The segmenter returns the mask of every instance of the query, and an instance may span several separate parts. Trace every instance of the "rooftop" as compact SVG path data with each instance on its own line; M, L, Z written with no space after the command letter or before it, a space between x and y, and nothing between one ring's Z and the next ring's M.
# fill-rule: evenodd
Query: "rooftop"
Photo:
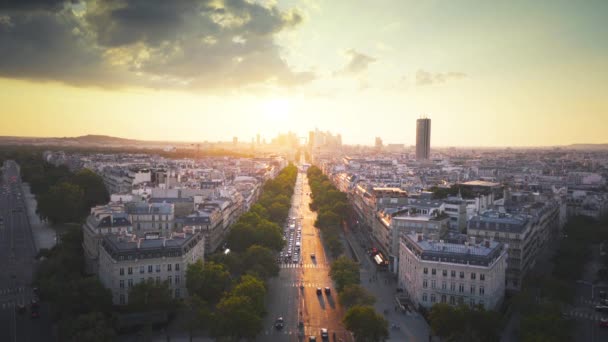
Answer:
M501 185L500 183L491 182L479 180L474 180L476 181L471 181L462 183L460 184L467 186L473 186L492 187L497 187Z

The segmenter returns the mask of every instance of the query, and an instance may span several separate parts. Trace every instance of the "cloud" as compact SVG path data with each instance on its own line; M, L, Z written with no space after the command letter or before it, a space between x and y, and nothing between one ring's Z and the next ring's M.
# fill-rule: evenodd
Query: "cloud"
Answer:
M346 66L342 69L334 73L336 75L351 75L358 74L366 70L370 64L376 61L377 59L359 52L353 49L346 50L346 54L350 59Z
M459 72L435 73L430 72L420 69L415 73L415 79L416 85L420 86L436 84L444 83L452 80L456 80L461 79L466 77L466 74Z
M298 25L303 18L296 10L281 10L273 5L264 5L243 0L105 0L101 1L87 0L73 6L70 1L56 1L30 0L0 3L0 76L14 78L41 80L54 80L75 85L95 85L105 87L137 85L158 88L177 87L207 90L250 86L256 84L274 84L279 86L290 87L311 81L316 76L309 71L293 70L281 56L281 47L275 43L275 35Z

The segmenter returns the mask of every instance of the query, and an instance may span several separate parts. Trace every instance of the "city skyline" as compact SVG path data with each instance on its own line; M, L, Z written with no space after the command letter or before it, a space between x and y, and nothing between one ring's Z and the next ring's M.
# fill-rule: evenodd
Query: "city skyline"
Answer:
M605 15L608 11L608 3L596 0L579 4L563 1L513 2L498 4L473 1L449 2L382 1L382 6L362 1L223 1L155 4L151 2L85 1L10 2L0 6L0 101L4 104L0 121L0 135L56 137L96 134L155 141L227 141L234 135L244 142L259 133L266 138L292 130L302 137L315 128L341 133L346 144L372 145L376 135L386 143L415 144L415 119L424 114L433 119L433 146L546 146L607 143L604 132L608 131L608 100L605 96L608 73Z

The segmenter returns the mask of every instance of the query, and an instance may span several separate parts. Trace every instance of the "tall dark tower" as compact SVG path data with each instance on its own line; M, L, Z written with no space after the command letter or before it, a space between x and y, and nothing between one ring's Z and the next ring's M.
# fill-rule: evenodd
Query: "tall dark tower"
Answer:
M416 160L428 160L430 156L431 125L431 119L426 118L422 118L417 120L416 138Z

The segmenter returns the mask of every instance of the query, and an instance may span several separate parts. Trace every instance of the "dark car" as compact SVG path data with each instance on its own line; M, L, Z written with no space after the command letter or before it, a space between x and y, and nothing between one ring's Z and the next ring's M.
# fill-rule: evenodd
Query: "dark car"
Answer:
M321 288L317 288L316 292L318 296L319 295L322 295L322 289Z
M595 311L604 313L608 313L608 306L602 305L597 305L599 306L595 306Z
M322 328L321 331L321 337L323 340L327 340L329 337L328 330L326 328Z
M33 308L37 308L35 309L39 308L39 302L37 297L35 297L31 299L31 307Z
M331 291L330 287L325 287L324 292L325 290L325 294L329 296L330 294L331 296Z
M316 342L316 337L314 336L310 336L309 338L309 342Z
M604 318L600 320L599 325L599 326L604 328L608 328L608 318Z
M16 305L16 312L20 314L21 314L25 313L26 309L26 306L23 304L20 303Z
M278 331L279 330L283 329L284 325L284 319L282 317L278 317L275 322L275 327Z
M32 310L30 316L32 318L39 318L40 316L39 311L37 310Z

